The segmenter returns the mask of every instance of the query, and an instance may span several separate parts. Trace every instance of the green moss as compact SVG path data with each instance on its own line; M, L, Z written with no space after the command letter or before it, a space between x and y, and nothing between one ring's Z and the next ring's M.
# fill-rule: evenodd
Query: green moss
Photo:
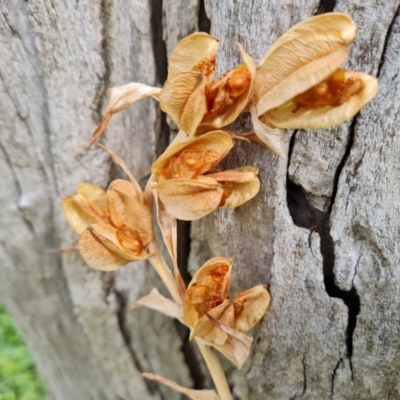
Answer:
M42 380L36 371L35 367L26 347L19 334L11 318L6 312L3 306L0 305L0 400L43 400L47 398L45 387Z

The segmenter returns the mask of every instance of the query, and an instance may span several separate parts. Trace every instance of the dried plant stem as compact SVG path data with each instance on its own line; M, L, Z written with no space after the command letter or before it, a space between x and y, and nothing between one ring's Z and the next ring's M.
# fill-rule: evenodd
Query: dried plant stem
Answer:
M196 342L203 357L209 370L219 396L221 400L232 400L231 392L227 382L226 377L219 360L213 348L207 345L196 339Z
M149 245L149 249L150 255L149 260L168 290L171 295L173 299L178 305L182 305L182 300L180 295L178 289L175 279L172 273L161 254L157 245L155 242L154 242Z
M232 400L232 396L227 382L226 377L219 360L213 348L196 339L196 342L209 370L219 396L221 400ZM149 260L162 280L174 300L177 304L182 305L182 301L179 292L177 284L156 243L157 242L152 242L149 246L150 255Z

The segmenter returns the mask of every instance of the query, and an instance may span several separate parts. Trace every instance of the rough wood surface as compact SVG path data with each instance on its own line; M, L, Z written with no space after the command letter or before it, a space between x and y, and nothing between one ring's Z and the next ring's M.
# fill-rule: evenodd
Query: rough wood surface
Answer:
M234 2L214 2L210 7L212 34L225 38L219 60L221 72L238 61L234 43L239 40L252 57L259 59L278 36L291 25L316 12L331 10L348 12L359 26L359 35L348 63L348 67L379 75L381 93L351 122L329 130L291 133L291 141L288 134L288 162L266 154L255 145L239 144L238 157L231 157L228 165L255 165L260 167L262 191L253 201L234 211L222 211L192 226L192 244L199 257L206 257L205 253L234 256L238 282L246 287L261 282L270 284L272 305L263 322L247 380L254 399L400 399L398 369L400 343L398 337L399 322L397 293L399 289L398 275L399 201L397 158L400 154L398 139L398 55L398 1L384 2L343 1L335 4L304 2L271 2L253 1L245 8Z
M184 343L187 334L176 323L147 309L129 313L129 306L159 281L147 263L135 263L115 273L101 273L88 269L76 252L58 256L53 249L73 246L77 239L61 215L60 200L84 180L104 187L120 173L101 149L86 150L87 142L106 105L106 88L134 81L160 86L166 77L167 57L181 37L198 30L209 30L222 41L217 65L220 73L235 66L240 59L234 42L242 43L246 51L258 61L278 36L296 23L312 14L335 10L349 13L360 28L347 66L379 76L380 94L350 122L329 130L288 132L287 139L288 159L279 159L254 143L237 143L237 152L227 160L227 166L254 165L260 168L262 190L255 199L236 210L220 211L192 225L189 260L181 260L193 273L210 255L234 257L235 292L263 282L270 285L272 305L258 330L254 355L241 374L226 365L236 399L282 400L297 399L322 400L400 399L399 274L400 145L399 141L400 43L399 1L357 0L344 1L286 0L279 2L260 0L239 1L107 0L66 2L61 0L3 0L0 5L0 242L0 299L15 318L46 381L52 398L58 400L177 399L181 398L170 390L142 380L141 371L154 372L185 385L199 387L209 380L195 348ZM146 181L151 163L168 143L171 129L151 98L114 117L103 142L123 157L142 184ZM181 246L189 243L187 224L180 231Z

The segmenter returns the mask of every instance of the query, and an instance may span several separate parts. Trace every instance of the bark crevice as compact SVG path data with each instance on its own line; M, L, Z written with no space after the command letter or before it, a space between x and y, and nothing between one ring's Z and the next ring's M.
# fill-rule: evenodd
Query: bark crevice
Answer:
M188 285L192 277L189 272L188 267L191 245L191 222L178 220L177 223L177 257L178 267L184 281Z
M127 300L124 295L114 288L109 287L108 290L114 294L117 305L117 308L115 313L117 320L119 331L130 356L133 364L136 370L140 373L144 372L144 369L141 365L133 349L131 336L129 327L127 326L126 315L128 308ZM162 399L162 394L159 388L159 384L154 381L143 379L143 381L148 390L149 393L153 394L158 393ZM111 280L110 285L114 286L112 277Z
M321 0L318 6L317 10L314 15L325 14L323 13L333 12L336 5L336 0Z
M195 351L194 342L190 342L189 339L190 332L188 328L177 321L175 321L176 329L179 337L182 343L181 350L191 378L193 382L193 389L204 389L205 385L205 377L200 367L199 361Z
M333 239L330 234L330 228L329 223L331 211L325 213L311 206L304 193L303 189L299 186L289 181L287 179L287 198L288 206L293 222L296 226L308 229L312 232L317 232L320 237L320 249L323 260L323 267L324 283L326 291L329 297L342 299L348 310L348 320L346 332L346 344L347 354L351 365L351 359L353 351L353 335L356 325L357 316L360 311L360 299L354 286L348 291L343 290L338 287L335 282L335 275L333 271L335 259Z
M385 38L381 56L380 61L378 67L377 76L379 79L381 72L382 66L384 65L386 52L388 45L389 39L391 36L393 27L400 12L400 1L397 8L397 9L391 22L387 31Z
M101 34L102 38L101 43L100 55L103 62L104 70L104 75L98 76L99 80L97 91L96 90L94 101L94 109L96 113L96 123L100 122L102 114L102 110L108 89L110 85L111 69L111 56L109 35L110 13L111 13L109 0L101 0L100 5L100 12Z
M211 30L211 21L206 12L205 4L204 0L199 0L199 5L198 24L198 28L200 32L205 32L209 34Z
M343 360L341 357L333 370L331 381L331 400L333 400L334 392L334 383L337 371L343 361Z
M163 0L152 0L150 4L150 11L151 13L150 18L152 47L155 64L155 79L157 84L162 85L165 83L168 73L168 62L166 44L163 38L163 26L162 22L163 4ZM161 116L157 118L155 127L156 137L155 153L157 157L162 154L169 144L170 134L170 128L167 122L167 117L165 113L161 111L157 111Z
M303 390L301 395L303 396L306 392L307 390L307 378L306 367L305 360L305 356L304 354L302 359L303 373Z
M331 201L327 213L331 213L335 200L337 193L340 176L344 167L350 156L351 149L352 149L356 132L357 119L359 115L358 113L353 119L350 124L349 129L348 140L344 155L341 160L336 169L333 179ZM353 172L355 174L358 168L357 164Z

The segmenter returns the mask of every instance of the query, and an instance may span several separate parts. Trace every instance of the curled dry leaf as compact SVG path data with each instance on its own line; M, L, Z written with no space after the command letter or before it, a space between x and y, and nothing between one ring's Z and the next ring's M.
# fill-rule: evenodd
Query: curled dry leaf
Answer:
M202 180L180 179L175 179L159 183L156 187L160 200L171 215L180 220L192 221L200 219L217 208L221 202L223 194L223 190L216 180L204 178Z
M377 92L377 82L376 78L357 72L347 71L340 67L349 54L348 46L355 39L357 28L351 18L341 13L330 13L312 17L296 25L278 39L261 61L255 77L253 101L256 106L256 116L253 112L253 123L258 128L254 130L261 140L265 134L265 128L270 125L282 128L326 128L340 123L356 114Z
M258 116L257 117L255 106L251 105L250 109L254 132L259 140L267 149L283 158L285 157L285 130L271 125L271 124L266 121L262 122Z
M171 388L180 393L184 394L193 400L221 400L214 390L199 390L189 389L179 385L176 383L160 376L155 374L149 373L141 373L147 379L153 380L163 384Z
M256 66L252 58L245 53L241 45L238 45L241 56L244 62L235 69L227 72L213 81L218 47L218 39L204 33L194 33L179 42L169 60L169 69L168 78L164 87L159 95L160 107L190 136L198 132L205 132L226 126L235 120L246 107L251 95Z
M219 207L224 208L235 208L250 200L259 192L260 186L260 182L258 178L258 168L250 166L243 167L240 167L233 170L222 171L220 172L208 174L207 177L212 178L221 184L224 193Z
M170 317L182 320L183 312L182 307L177 304L169 299L161 295L156 288L153 288L149 294L136 301L136 302L131 308L131 312L143 306L160 312Z
M165 113L169 114L173 121L175 121L186 134L190 136L194 135L198 126L202 120L204 115L207 111L207 106L206 99L204 95L206 87L207 81L203 74L192 72L187 72L176 75L172 79L167 80L160 94L160 107Z
M90 140L89 147L100 137L107 127L112 116L113 115L127 108L133 104L144 99L145 98L150 96L157 99L161 90L162 89L135 82L125 85L109 89L109 102L104 117L92 135Z
M253 167L244 167L228 171L213 173L212 169L223 159L233 146L232 138L224 131L213 131L194 138L187 137L172 143L153 165L152 170L155 182L153 186L167 211L176 218L184 220L196 220L208 214L218 207L233 208L238 206L254 197L259 191L258 169Z
M155 201L156 207L156 212L158 224L160 228L165 244L173 262L174 270L174 276L176 285L182 301L186 290L186 286L184 282L180 272L178 268L177 259L177 222L176 218L167 211L163 203L160 201L158 193L156 190L152 190L153 197ZM147 185L151 186L153 182L154 177L152 174Z
M223 322L224 315L218 319L212 315L217 315L221 311L216 312L214 308L210 313L206 313L205 317L201 319L192 334L192 336L197 338L197 340L202 340L206 343L212 343L212 346L217 349L239 369L241 368L249 356L253 339L252 337L231 328ZM221 305L226 307L225 304Z

